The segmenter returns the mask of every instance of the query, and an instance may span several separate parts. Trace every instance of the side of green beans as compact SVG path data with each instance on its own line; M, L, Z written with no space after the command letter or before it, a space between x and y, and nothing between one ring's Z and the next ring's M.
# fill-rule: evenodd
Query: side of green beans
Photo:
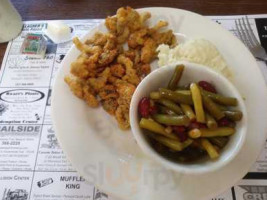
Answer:
M227 97L217 94L203 90L202 89L202 93L207 96L209 97L217 103L228 106L237 106L238 103L236 98L231 97Z
M223 112L227 118L228 118L233 121L240 121L242 119L243 115L241 111L223 111Z
M227 143L229 139L228 137L213 137L208 139L214 144L221 148L223 148Z
M213 129L200 129L201 135L201 137L216 137L229 136L234 134L235 133L235 129L230 127L220 127L216 129L211 130Z
M153 118L156 122L167 125L186 126L188 126L189 122L190 122L188 117L184 115L178 116L173 116L161 114L157 114L153 115Z
M156 101L170 109L179 115L182 115L183 113L182 109L176 104L172 101L167 99L160 99Z
M156 100L160 99L160 95L159 92L151 92L150 94L150 98L154 100Z
M218 126L216 121L210 114L206 113L206 124L208 128L212 129L216 129Z
M214 117L218 120L224 117L225 116L224 114L209 97L205 95L202 95L203 101L204 106L207 111Z
M182 74L184 70L184 65L177 65L175 69L175 71L168 84L168 88L172 90L173 90L177 87L178 83L181 78Z
M165 130L165 127L151 119L142 118L139 123L140 127L150 131L154 133L157 133L165 136L171 139L177 139L177 137L175 135L167 133Z
M175 102L176 103L182 103L192 105L193 103L193 99L192 101L191 93L190 95L186 94L183 94L169 90L164 88L160 88L159 90L160 94L160 97L163 98L171 100Z
M192 82L186 85L178 85L183 73L185 65L177 65L166 88L161 88L149 94L149 99L140 100L138 107L139 114L143 117L139 122L140 128L144 129L144 133L151 143L152 147L161 155L173 161L191 162L208 154L211 159L215 159L219 157L220 150L225 147L229 140L230 136L236 133L235 126L236 122L242 119L243 115L241 111L231 109L230 106L237 106L238 103L236 98L224 96L217 93L213 85L206 81L202 81L198 83ZM214 91L215 93L209 92Z
M193 110L189 105L185 104L184 104L179 105L181 106L182 110L185 114L191 121L195 119L196 118L195 114Z

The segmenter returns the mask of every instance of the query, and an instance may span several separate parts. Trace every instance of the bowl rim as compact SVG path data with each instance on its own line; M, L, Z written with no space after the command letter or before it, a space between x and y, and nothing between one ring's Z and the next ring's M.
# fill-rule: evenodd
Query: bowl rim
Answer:
M204 65L199 64L186 61L179 61L174 63L163 66L153 71L142 80L137 87L132 97L130 108L130 123L132 132L136 141L138 145L144 153L155 161L167 168L185 174L202 174L211 172L216 171L230 163L237 155L243 147L246 138L247 132L247 112L245 104L243 99L236 87L225 77L221 74L210 68ZM137 108L138 103L136 102L137 94L145 88L144 85L148 84L150 79L155 76L159 75L169 70L174 70L175 66L179 64L184 64L186 68L192 68L199 69L201 66L203 70L212 75L210 76L215 76L223 81L227 87L231 89L231 91L235 94L234 96L238 99L238 103L242 111L243 115L243 121L244 121L241 132L238 138L238 145L235 146L235 148L232 148L232 152L228 158L229 159L219 162L217 160L213 161L218 163L218 164L203 168L204 167L187 168L188 164L177 163L166 158L157 153L145 140L141 135L141 131L137 128L139 120ZM137 116L137 119L134 117Z

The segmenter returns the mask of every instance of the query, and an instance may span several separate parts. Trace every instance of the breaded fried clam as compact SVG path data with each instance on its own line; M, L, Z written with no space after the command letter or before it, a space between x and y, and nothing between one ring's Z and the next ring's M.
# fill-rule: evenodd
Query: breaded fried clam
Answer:
M155 57L156 53L155 53L157 46L157 44L153 39L149 38L145 41L143 48L141 50L141 61L144 63L150 63Z
M119 105L117 109L116 110L115 115L117 122L118 120L119 127L123 130L125 130L129 128L130 127L129 114L129 107L125 105Z
M110 68L111 73L113 76L121 78L122 77L125 75L125 68L120 64L113 64L115 65L111 65Z
M117 39L118 44L122 44L126 42L128 38L130 33L130 29L127 27L125 27L121 35L118 36Z
M122 80L126 81L135 85L138 85L140 81L140 79L137 75L136 71L133 67L133 62L127 57L121 54L120 54L117 59L117 62L125 66L126 70L126 74L127 75L123 76Z
M106 43L103 48L104 51L109 50L118 49L117 43L117 39L115 35L110 33L107 33L106 36L107 40Z
M157 45L162 44L172 45L176 40L175 39L174 41L175 37L173 34L172 30L169 30L165 32L155 32L152 36L153 40L156 41Z
M109 98L104 100L103 101L102 99L101 104L106 112L107 112L111 115L115 115L118 105L117 98Z
M105 21L105 25L110 32L114 34L117 34L117 17L110 17L110 16L106 18Z
M108 78L110 75L110 68L106 68L97 78L90 78L87 80L87 84L92 88L93 88L94 91L98 92L106 85Z
M148 29L147 28L143 28L137 31L132 33L129 38L127 42L128 42L128 46L131 48L135 48L139 46L144 45L145 39L146 41L146 36L148 32Z
M137 75L138 75L140 79L142 79L151 72L151 69L150 64L141 64L137 66L136 67Z
M118 53L118 50L116 49L112 49L114 50L107 50L102 53L99 58L98 63L99 66L104 66L110 64L116 57Z
M145 22L150 18L151 18L151 13L147 12L144 12L140 14L140 18L142 26L145 26Z
M99 103L94 93L94 92L83 80L70 77L71 76L66 76L64 79L64 80L69 86L71 90L77 97L82 99L91 107L98 107Z
M103 33L99 32L96 32L94 36L92 37L94 38L91 38L87 40L86 40L85 44L89 45L91 44L99 46L104 46L106 44L107 40L107 35Z
M116 87L114 85L108 84L106 85L102 88L100 90L98 94L101 99L103 100L111 98L118 98L119 95L118 94L116 90Z
M71 90L77 97L82 99L83 97L83 89L82 89L84 84L83 83L82 81L76 78L72 78L71 76L66 76L64 79L65 82L67 83Z
M129 105L130 105L131 98L134 93L134 92L136 88L134 85L127 82L126 81L118 80L116 83L117 91L119 95L118 103L120 104Z
M72 63L71 62L71 66L70 73L75 76L82 79L86 79L86 78L90 77L90 73L92 74L91 77L94 75L95 75L93 71L89 71L88 68L87 64L84 63L80 60L78 60L76 61Z
M73 37L73 43L75 44L76 48L82 52L88 53L90 54L94 54L95 52L100 50L99 47L94 46L85 44L86 43L82 43L78 38L79 37L75 37L74 39Z
M160 20L156 25L153 26L155 27L150 28L148 32L150 36L151 35L155 33L161 29L162 28L167 26L168 24L168 22Z

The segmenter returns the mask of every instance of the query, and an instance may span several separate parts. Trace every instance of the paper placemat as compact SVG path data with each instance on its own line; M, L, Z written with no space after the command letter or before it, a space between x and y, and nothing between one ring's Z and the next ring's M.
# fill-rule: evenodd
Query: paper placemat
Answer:
M57 45L49 43L46 55L44 59L33 59L19 53L22 42L27 33L42 33L46 27L48 21L25 21L22 33L15 39L9 43L3 60L0 75L0 199L5 200L25 200L29 199L40 200L69 200L88 199L97 200L112 199L110 197L85 181L83 177L79 176L75 170L68 161L57 141L54 131L51 119L51 93L56 74L65 55L71 46L72 42ZM266 145L248 174L234 186L211 200L267 200L267 145ZM249 15L249 20L254 31L262 45L267 49L267 15ZM72 27L75 35L81 36L100 23L103 20L97 19L91 20L65 20L63 21ZM208 17L236 35L235 23L235 19L245 16L210 16ZM264 62L257 61L266 81L267 79L267 67Z

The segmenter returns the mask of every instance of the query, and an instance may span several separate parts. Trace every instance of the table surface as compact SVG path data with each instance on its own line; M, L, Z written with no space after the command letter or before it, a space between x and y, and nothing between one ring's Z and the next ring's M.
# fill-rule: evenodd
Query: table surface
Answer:
M61 19L67 19L104 18L108 15L113 15L117 8L128 5L134 8L149 7L171 7L189 10L204 15L227 15L250 14L267 14L267 0L132 0L134 1L126 0L11 0L21 15L24 20L38 20ZM4 44L0 44L0 67L6 48L6 43Z

